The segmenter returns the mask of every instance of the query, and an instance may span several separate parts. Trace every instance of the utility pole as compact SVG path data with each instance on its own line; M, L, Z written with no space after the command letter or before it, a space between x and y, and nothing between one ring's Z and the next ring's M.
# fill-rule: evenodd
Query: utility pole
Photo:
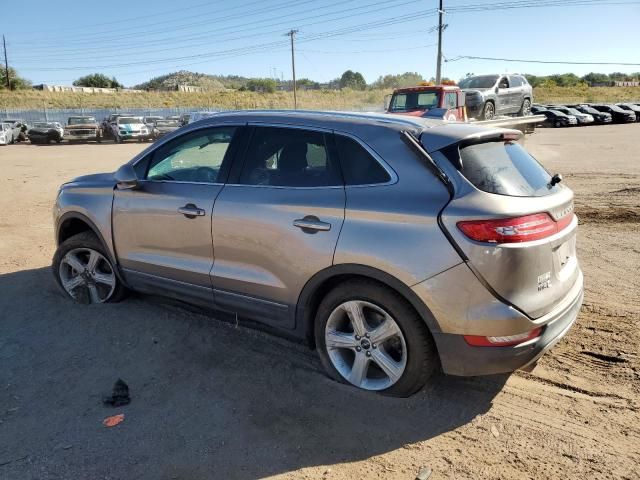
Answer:
M7 90L11 90L10 78L9 71L6 46L5 36L3 34L3 46L4 50L5 68L6 80Z
M443 7L443 0L439 0L439 15L438 38L437 60L436 81L436 85L439 85L441 82L441 73L442 51L442 35L444 27L443 24L443 16L444 12Z
M293 85L294 105L294 109L297 109L297 101L296 82L295 67L294 44L294 40L295 34L297 34L299 30L293 29L286 34L291 37L291 55L292 67Z

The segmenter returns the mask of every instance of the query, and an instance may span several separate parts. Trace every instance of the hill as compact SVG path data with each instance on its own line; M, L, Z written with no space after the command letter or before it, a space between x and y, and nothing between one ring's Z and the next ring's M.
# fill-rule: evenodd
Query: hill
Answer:
M226 76L206 74L183 70L155 77L148 81L132 87L135 89L148 90L163 90L174 89L179 85L186 85L203 87L207 90L219 90L227 88L232 89L237 89L245 85L249 79L244 77L232 75Z

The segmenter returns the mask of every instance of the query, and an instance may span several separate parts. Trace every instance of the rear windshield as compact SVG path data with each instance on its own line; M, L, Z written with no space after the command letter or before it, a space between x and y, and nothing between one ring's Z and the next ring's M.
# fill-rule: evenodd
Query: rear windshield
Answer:
M490 142L471 145L459 149L462 166L461 172L477 189L490 193L502 195L521 197L535 197L548 195L556 192L563 187L558 186L548 187L551 176L525 149L515 142Z

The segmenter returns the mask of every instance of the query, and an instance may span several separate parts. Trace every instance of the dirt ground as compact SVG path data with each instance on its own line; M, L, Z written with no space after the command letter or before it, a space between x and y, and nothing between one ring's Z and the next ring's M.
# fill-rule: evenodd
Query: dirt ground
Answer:
M555 478L640 479L640 153L640 124L540 130L527 141L527 146L552 172L560 172L576 194L576 209L580 219L579 254L586 281L586 299L579 318L569 335L541 360L534 372L472 379L438 377L432 385L410 399L393 399L364 393L333 382L324 375L314 353L301 345L152 298L134 296L119 304L86 306L72 304L56 290L49 267L54 248L51 209L59 184L79 174L114 170L143 147L137 144L68 145L0 147L0 479L250 479L268 477L288 479L413 479L423 465L433 469L432 479L527 479ZM119 376L130 384L132 404L118 409L103 407L101 399ZM104 428L103 418L124 412L124 422L113 428Z

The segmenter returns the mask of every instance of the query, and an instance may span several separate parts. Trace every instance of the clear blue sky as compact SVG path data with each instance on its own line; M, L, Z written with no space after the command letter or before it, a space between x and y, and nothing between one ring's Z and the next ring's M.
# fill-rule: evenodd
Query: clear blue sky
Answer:
M285 33L292 28L298 29L296 55L297 77L325 81L339 76L347 69L360 71L369 83L382 74L416 71L427 77L435 76L437 0L248 0L241 2L230 0L159 0L91 2L53 2L49 0L33 0L1 15L0 30L6 35L10 65L35 83L68 84L81 75L101 71L129 86L161 74L183 69L212 74L233 74L257 77L291 77L289 43ZM523 59L594 62L623 62L640 64L640 1L616 0L444 0L448 28L444 31L443 54L450 59L463 55ZM639 72L640 66L531 64L461 59L443 64L443 75L459 80L465 73L519 72L539 75L570 72L580 75L590 72ZM454 11L468 5L491 6L490 10ZM538 6L534 8L497 8L498 3Z

